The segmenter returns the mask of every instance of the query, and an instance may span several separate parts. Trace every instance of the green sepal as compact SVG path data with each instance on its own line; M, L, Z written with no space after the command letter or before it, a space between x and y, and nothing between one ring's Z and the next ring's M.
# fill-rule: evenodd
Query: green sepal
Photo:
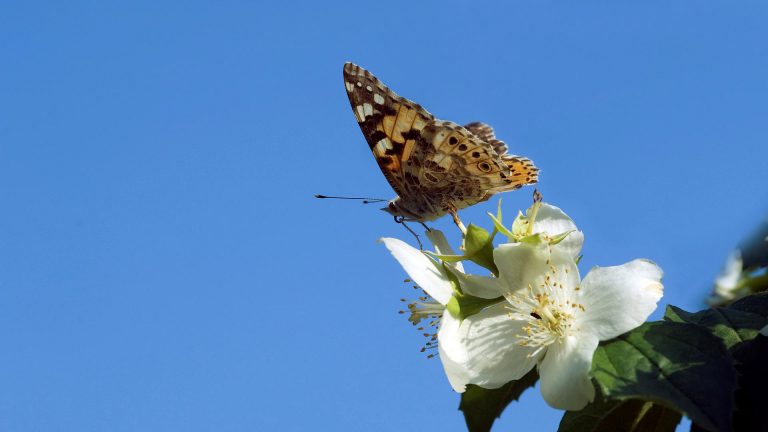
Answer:
M519 242L522 243L533 245L539 245L547 242L544 237L541 233L537 233L537 234L530 235L523 237L519 238Z
M452 296L446 305L446 310L454 317L460 320L461 318L461 307L458 301L456 296Z
M487 299L464 293L458 279L453 273L452 269L449 269L447 264L442 263L444 271L448 278L453 290L453 295L446 306L451 315L457 319L462 320L469 316L476 314L486 307L496 304L504 300L502 296L492 299Z
M490 306L505 301L504 297L499 297L492 299L486 299L465 294L465 295L452 298L451 300L456 300L459 308L458 315L453 315L461 320L473 315Z
M508 229L504 227L503 223L500 218L498 218L489 212L488 214L492 220L496 230L507 237L510 242L516 241L514 234Z
M467 228L467 232L464 241L465 258L491 271L494 275L498 276L498 269L495 264L493 258L493 237L497 231L495 229L493 234L482 228L471 223Z
M443 255L439 254L429 251L423 251L427 254L440 260L445 262L454 263L469 259L464 255Z
M567 238L570 233L577 231L575 230L570 230L555 236L549 238L549 244L552 245L556 245L558 244Z

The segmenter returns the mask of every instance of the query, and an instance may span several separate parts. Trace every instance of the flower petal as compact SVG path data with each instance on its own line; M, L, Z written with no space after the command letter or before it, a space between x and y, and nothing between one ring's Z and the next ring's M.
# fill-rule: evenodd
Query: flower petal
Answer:
M462 393L466 390L466 386L469 382L469 373L465 366L467 359L467 355L466 351L459 341L459 330L461 325L461 321L453 317L447 309L442 316L438 336L439 340L438 345L440 359L449 382L455 392Z
M510 319L506 305L502 303L489 307L476 314L469 316L460 322L445 311L438 336L440 356L452 387L458 392L463 392L467 384L475 384L485 388L498 388L512 380L519 379L534 367L538 357L528 357L533 349L517 345L517 336L523 333L523 322Z
M550 236L555 236L569 231L573 231L556 246L567 251L574 259L580 254L584 240L584 235L577 227L571 218L559 208L554 206L543 202L536 216L533 227L533 233L546 233Z
M434 261L427 257L424 253L402 241L394 238L381 238L379 241L383 243L401 265L409 276L417 285L438 302L444 305L448 303L453 293L453 289L449 280L443 269Z
M440 231L433 228L427 231L426 230L426 235L430 241L433 245L437 254L442 255L457 255L453 248L450 245L447 239L444 234ZM459 261L460 262L451 263L452 266L462 272L464 272L463 264Z
M456 277L463 292L470 295L486 299L493 299L503 296L505 284L498 278L464 274L459 271L453 271L454 276Z
M740 293L737 292L738 283L742 276L743 268L743 262L740 249L737 248L732 251L727 258L723 267L715 279L714 284L714 291L708 302L711 305L716 306L721 305L735 299Z
M560 283L567 287L576 287L579 282L579 276L578 269L569 251L544 244L512 243L514 244L502 244L494 250L494 260L500 272L499 277L504 283L503 294L509 299L523 289L528 289L530 285L536 288L542 283L554 265L560 269Z
M622 334L642 324L656 308L657 303L663 295L663 287L661 280L663 272L655 263L644 259L638 259L622 265L610 267L595 267L587 274L582 283L578 301L584 308L584 312L579 315L579 325L582 330L593 334L601 340L606 340Z
M593 356L599 341L594 335L584 334L577 336L569 336L549 346L539 369L542 395L547 403L554 408L566 410L580 410L594 399L595 390L590 380L589 375Z
M494 261L499 270L499 277L505 284L505 295L513 294L518 291L525 288L538 277L545 274L548 269L549 252L546 245L534 245L526 243L509 243L500 245L494 250Z

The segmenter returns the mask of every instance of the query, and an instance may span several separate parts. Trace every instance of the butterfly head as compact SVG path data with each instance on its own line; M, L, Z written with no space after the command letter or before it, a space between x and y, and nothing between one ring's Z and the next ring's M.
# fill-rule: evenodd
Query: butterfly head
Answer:
M392 215L396 218L400 218L406 221L411 221L422 222L427 220L431 220L433 218L425 218L424 216L408 210L407 206L403 203L400 197L398 197L389 201L387 206L381 209L382 210Z
M381 208L381 210L386 212L396 217L399 216L404 216L398 207L397 202L399 199L399 197L389 201L386 207Z

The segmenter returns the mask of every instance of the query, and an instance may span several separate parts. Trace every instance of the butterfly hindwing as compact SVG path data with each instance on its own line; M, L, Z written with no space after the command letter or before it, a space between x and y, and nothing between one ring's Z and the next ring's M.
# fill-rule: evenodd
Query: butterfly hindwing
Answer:
M496 138L493 128L488 124L480 122L473 122L463 126L476 136L492 146L499 156L507 153L508 149L504 142Z

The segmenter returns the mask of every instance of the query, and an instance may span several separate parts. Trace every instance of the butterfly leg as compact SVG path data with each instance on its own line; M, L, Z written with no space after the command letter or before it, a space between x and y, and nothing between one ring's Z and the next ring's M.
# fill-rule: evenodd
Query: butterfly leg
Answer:
M431 229L423 222L419 222L425 229L427 232L431 232Z
M466 228L460 219L458 215L457 210L454 206L448 209L448 211L452 217L454 222L460 230L462 233L462 235L466 235Z
M394 218L395 222L400 224L415 237L416 240L419 245L419 249L423 251L423 246L418 235L405 223L405 218L401 216L394 216Z

